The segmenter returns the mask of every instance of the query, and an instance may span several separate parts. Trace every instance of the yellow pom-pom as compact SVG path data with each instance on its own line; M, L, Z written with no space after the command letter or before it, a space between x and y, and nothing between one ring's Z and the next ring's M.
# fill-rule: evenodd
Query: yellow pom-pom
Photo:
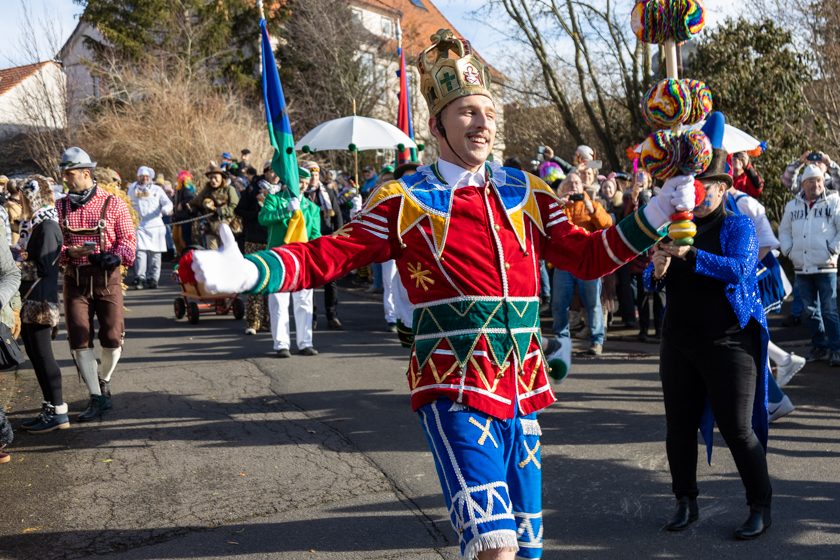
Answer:
M692 222L688 221L684 221L671 224L668 229L668 235L672 240L683 239L696 236L697 230L696 225Z

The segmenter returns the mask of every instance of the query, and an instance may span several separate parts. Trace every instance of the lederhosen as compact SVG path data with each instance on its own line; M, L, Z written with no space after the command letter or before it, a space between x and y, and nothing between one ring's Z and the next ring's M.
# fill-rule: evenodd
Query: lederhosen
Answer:
M70 346L73 350L93 347L94 315L100 323L98 337L103 348L117 348L121 346L124 338L123 294L121 286L121 274L119 269L109 271L90 264L78 265L69 264L65 269L64 280L64 295L65 315ZM66 198L62 200L64 215L61 226L64 239L68 240L70 235L95 235L99 237L99 250L106 253L106 215L113 195L109 195L104 202L97 225L92 228L72 229L69 224L70 202Z

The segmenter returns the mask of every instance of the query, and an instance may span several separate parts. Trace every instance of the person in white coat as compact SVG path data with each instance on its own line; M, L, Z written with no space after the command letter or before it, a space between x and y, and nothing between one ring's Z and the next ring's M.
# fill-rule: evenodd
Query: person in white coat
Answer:
M134 266L134 277L132 285L135 289L155 289L158 285L161 267L161 254L167 251L166 236L166 227L163 221L163 216L171 215L173 211L173 204L162 188L152 182L155 174L151 168L142 165L137 172L137 180L129 186L128 194L134 208L138 215L140 222L137 228L137 255Z
M803 302L812 336L812 348L807 361L828 360L830 366L840 366L840 318L837 306L837 262L840 251L840 195L835 191L826 191L823 171L815 165L808 165L802 173L800 193L786 205L779 231L780 247L782 254L790 258L795 269L795 283Z

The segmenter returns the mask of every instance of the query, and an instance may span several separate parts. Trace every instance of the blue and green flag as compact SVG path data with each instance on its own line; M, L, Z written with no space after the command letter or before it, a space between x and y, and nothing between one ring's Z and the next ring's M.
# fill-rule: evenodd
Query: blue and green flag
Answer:
M271 43L267 29L266 21L263 17L260 21L262 52L262 85L270 143L274 149L272 168L294 197L300 197L299 169L294 146L294 141L284 95ZM298 210L290 221L285 242L307 241L306 229L302 213Z

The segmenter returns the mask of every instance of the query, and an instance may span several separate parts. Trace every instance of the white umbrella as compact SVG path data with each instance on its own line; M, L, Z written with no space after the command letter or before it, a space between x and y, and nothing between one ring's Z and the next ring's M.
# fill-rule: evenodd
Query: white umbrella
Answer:
M760 141L742 130L728 124L725 124L722 146L729 154L754 150L760 145ZM686 130L700 130L705 124L705 120L690 126L685 127Z
M387 122L372 118L357 116L349 116L325 122L317 126L297 142L295 149L314 152L328 150L343 150L360 151L380 149L398 149L399 144L406 148L416 148L416 143L397 127Z

